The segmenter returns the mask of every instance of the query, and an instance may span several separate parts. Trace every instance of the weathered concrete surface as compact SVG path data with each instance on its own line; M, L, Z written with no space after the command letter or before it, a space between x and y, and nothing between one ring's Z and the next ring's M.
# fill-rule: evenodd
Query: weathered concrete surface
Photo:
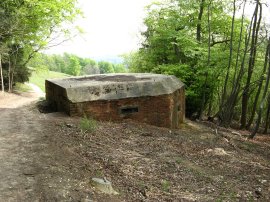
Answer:
M64 94L70 102L74 103L90 101L103 100L111 100L127 98L150 96L156 96L161 95L170 94L183 87L184 85L179 79L174 76L164 75L158 74L142 73L138 74L128 73L123 74L107 74L87 76L77 77L72 77L65 79L50 79L45 82L50 82L55 84L62 88L65 92Z
M185 110L185 93L184 84L174 76L155 74L132 74L108 74L79 77L73 77L64 79L46 80L46 99L52 108L58 111L64 111L71 116L90 116L98 120L108 121L106 120L119 121L129 119L161 127L178 128L184 120Z

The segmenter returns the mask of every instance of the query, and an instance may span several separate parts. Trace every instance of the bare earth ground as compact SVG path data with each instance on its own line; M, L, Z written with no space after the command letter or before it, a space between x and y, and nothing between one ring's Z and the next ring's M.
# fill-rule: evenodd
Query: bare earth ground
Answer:
M237 133L210 125L188 121L178 130L172 130L126 121L122 123L98 122L98 127L94 133L83 133L79 127L79 119L69 117L60 113L40 114L33 102L39 98L36 93L25 93L20 95L0 94L0 201L157 201L270 201L270 137L261 135L253 140L246 140L245 131L238 131ZM105 177L112 182L114 189L120 194L115 196L102 194L92 186L91 181L92 177Z

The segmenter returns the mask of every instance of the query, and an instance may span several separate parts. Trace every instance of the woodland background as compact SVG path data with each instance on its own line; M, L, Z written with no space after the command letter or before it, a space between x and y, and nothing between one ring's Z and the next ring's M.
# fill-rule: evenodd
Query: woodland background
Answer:
M268 132L270 120L270 95L269 91L270 69L270 49L269 26L269 3L265 0L227 0L223 1L215 0L191 0L187 1L173 0L153 3L147 7L147 15L144 21L147 30L141 33L143 39L141 47L138 51L123 55L123 63L115 64L105 61L95 61L89 58L84 58L68 53L61 55L47 55L41 52L48 47L58 45L54 40L60 32L68 39L74 34L69 31L73 21L82 13L76 6L76 0L47 0L35 1L19 0L13 1L3 0L0 4L0 54L1 86L2 90L12 91L13 86L18 82L26 82L33 71L48 70L61 72L71 75L80 75L102 73L135 72L150 72L175 75L186 84L186 102L187 108L186 113L187 117L215 121L222 126L227 127L231 126L252 131L250 137L251 138L259 131L264 133ZM75 31L80 32L80 28Z

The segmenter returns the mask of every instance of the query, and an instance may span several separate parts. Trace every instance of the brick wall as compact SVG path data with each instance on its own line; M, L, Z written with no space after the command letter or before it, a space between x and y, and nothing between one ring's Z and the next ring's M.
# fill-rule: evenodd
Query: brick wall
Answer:
M77 103L70 103L69 115L74 116L81 116L86 115L91 116L97 120L114 121L120 121L124 119L130 119L162 127L174 128L178 128L179 124L184 122L184 113L185 109L184 100L184 89L181 89L172 94L168 95L164 95L152 97L146 97L130 98L115 100L107 100L87 102Z
M51 107L58 111L64 111L68 113L69 111L69 106L70 104L67 98L66 91L64 88L46 80L45 83L46 96L46 100L50 103Z
M72 103L68 101L65 93L65 89L50 82L46 82L46 99L59 111L64 111L71 116L83 116L85 115L90 116L98 120L113 121L120 121L124 119L131 119L140 122L142 122L162 127L173 128L178 128L180 123L183 123L185 115L185 97L184 88L182 88L169 95L164 95L149 97L151 96L146 97L128 98L116 100L105 100L93 101L77 103Z

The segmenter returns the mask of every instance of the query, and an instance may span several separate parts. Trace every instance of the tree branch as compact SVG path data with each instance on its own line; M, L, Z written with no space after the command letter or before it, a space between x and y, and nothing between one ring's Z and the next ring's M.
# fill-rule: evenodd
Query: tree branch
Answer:
M231 42L229 41L231 40L227 39L220 41L214 41L214 39L212 39L212 42L210 46L212 47L217 44Z

